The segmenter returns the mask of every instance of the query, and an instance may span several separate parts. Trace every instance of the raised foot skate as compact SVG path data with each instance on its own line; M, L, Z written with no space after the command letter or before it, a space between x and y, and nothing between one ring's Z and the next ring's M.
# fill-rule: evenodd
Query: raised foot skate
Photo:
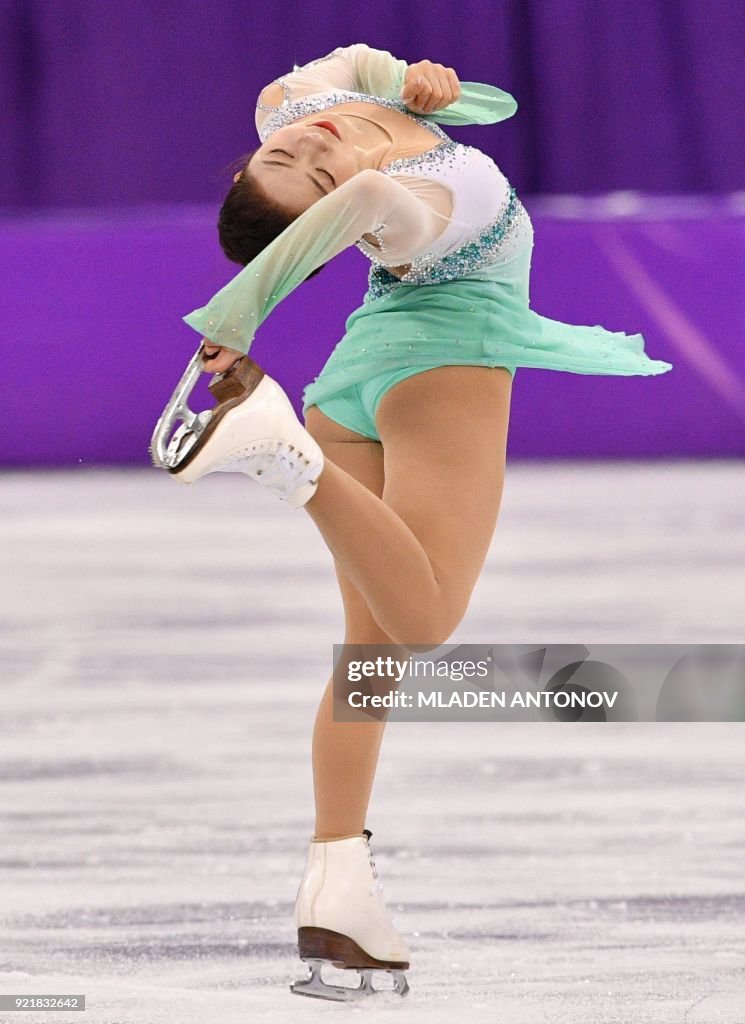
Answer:
M315 492L324 461L320 447L300 423L288 398L280 386L247 356L240 358L225 372L214 376L208 387L218 403L211 409L196 414L189 408L187 399L204 369L201 346L191 361L156 426L150 446L152 461L156 467L164 468L182 483L192 483L211 472L238 472L249 476L295 509L306 503ZM181 426L172 434L174 426L180 420Z
M298 932L298 944L300 956L309 966L308 978L297 981L289 987L294 994L339 1001L348 1001L362 999L378 993L387 992L402 996L408 994L409 986L404 972L409 966L408 962L381 961L372 957L350 938L327 929L312 927L301 927ZM332 984L323 980L321 972L324 964L331 964L346 971L355 972L359 979L359 985ZM385 972L392 984L375 987L372 982L376 972Z

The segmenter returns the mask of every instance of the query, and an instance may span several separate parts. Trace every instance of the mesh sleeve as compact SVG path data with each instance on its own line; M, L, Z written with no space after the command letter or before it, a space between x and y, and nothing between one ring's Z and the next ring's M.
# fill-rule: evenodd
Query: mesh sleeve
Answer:
M284 94L283 98L291 101L311 94L334 90L343 90L363 93L390 99L398 99L408 65L385 51L372 48L362 42L345 47L339 47L327 55L302 66L297 66L289 73L276 80L282 87ZM270 107L262 103L260 95L256 110L256 125L259 130L265 119L276 105Z
M432 209L404 185L376 170L365 169L316 202L293 222L205 305L184 317L185 322L213 343L248 352L256 330L276 305L302 282L310 272L359 240L363 234L384 232L386 260L390 267L405 263L426 250L447 226L448 219Z

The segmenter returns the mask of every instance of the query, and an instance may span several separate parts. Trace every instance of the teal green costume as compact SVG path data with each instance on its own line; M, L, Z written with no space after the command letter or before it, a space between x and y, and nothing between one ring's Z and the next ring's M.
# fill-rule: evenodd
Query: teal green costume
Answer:
M379 171L362 171L313 204L204 307L183 319L214 343L248 352L256 329L274 307L312 271L349 246L356 244L372 259L367 295L346 322L346 330L318 377L305 388L303 410L315 405L337 422L367 437L378 439L375 416L380 400L395 383L430 368L446 365L505 366L513 376L519 366L592 374L655 375L670 371L672 364L647 357L643 335L609 331L603 327L572 325L549 319L529 309L529 279L533 240L532 224L515 191L485 154L452 141L436 124L491 124L513 115L517 105L509 94L483 83L461 83L461 97L449 107L426 116L413 115L398 97L407 65L386 53L356 43L297 70L282 81L286 100L276 108L257 104L257 126L263 139L301 117L352 102L370 102L393 108L430 129L442 141L428 152L390 164ZM435 236L411 177L435 179L447 169L457 199L459 169L509 186L493 216L441 250L447 231L475 221L473 195L459 200L446 231ZM381 245L380 260L361 236L371 232ZM385 269L402 265L412 268L401 278ZM292 99L291 86L301 83L305 95ZM411 258L405 258L402 239L409 239ZM484 195L484 209L495 197Z

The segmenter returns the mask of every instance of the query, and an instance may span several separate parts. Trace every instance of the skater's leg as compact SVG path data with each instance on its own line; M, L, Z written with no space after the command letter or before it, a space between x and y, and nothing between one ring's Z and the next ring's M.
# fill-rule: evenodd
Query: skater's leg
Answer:
M363 834L385 721L372 718L364 722L335 722L333 716L333 682L330 678L319 706L313 734L313 765L316 817L314 834L317 839L331 839ZM365 439L325 417L322 429L320 412L316 424L324 455L378 497L382 496L384 481L382 444ZM336 562L336 570L344 606L345 620L345 643L371 643L390 644L391 640L378 626L360 593L352 586Z
M348 1000L372 994L371 969L390 972L397 994L404 995L408 987L403 973L409 963L409 948L390 918L372 859L365 830L367 809L385 722L374 719L361 723L333 721L333 689L330 681L319 707L313 737L313 762L316 805L316 825L295 907L299 954L311 966L311 977L290 986L296 994ZM326 419L323 431L323 455L379 497L383 489L383 447ZM345 609L345 642L356 645L390 643L390 638L379 628L362 597L335 564ZM325 985L319 973L323 961L351 968L352 985ZM362 987L357 987L359 969L363 977Z
M316 818L314 834L317 839L329 839L361 834L366 824L367 814L387 713L378 712L379 717L371 717L364 721L334 721L334 689L332 676L326 687L317 712L313 736L313 766ZM345 644L386 644L386 653L399 658L409 657L409 651L403 647L393 648L391 639L379 629L360 594L336 567L344 602L346 622ZM391 681L387 676L383 681L385 690L391 689Z
M314 835L316 839L330 839L362 834L364 828L384 727L384 721L344 722L333 720L333 683L329 681L318 709L313 734L313 771L316 817Z
M346 577L363 596L378 626L394 642L409 645L444 643L463 616L493 535L502 494L512 377L508 369L471 366L442 366L419 373L396 384L381 400L376 420L385 455L385 483L381 498L329 458L326 463L314 495L305 505ZM309 407L306 417L307 430L322 444L327 418L315 407Z

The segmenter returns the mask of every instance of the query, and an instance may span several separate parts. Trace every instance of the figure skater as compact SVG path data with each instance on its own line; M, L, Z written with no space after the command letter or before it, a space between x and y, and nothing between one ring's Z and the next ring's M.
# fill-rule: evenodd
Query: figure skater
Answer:
M395 644L409 650L434 647L447 641L463 617L490 545L502 495L512 380L518 366L597 374L661 374L672 365L646 357L643 337L549 320L529 308L529 279L533 234L530 218L501 169L481 150L452 141L437 124L488 124L513 115L517 105L510 95L488 84L459 82L454 69L426 60L411 65L362 43L339 48L267 85L256 104L256 124L262 144L244 160L219 214L219 238L226 255L245 268L207 304L184 318L203 340L153 435L153 460L187 484L215 471L244 473L292 507L306 509L332 553L345 612L345 644ZM290 987L299 993L338 1000L371 994L373 969L391 972L394 992L405 993L410 951L389 917L370 851L366 815L385 721L334 722L332 679L320 702L312 738L316 821L295 909L300 957L310 965L309 978ZM258 326L287 294L351 244L371 259L368 290L319 376L304 390L304 428L281 387L246 355ZM188 409L185 398L202 370L211 372L215 408L196 415ZM320 976L323 962L361 972L359 987L328 985ZM305 339L286 339L290 352Z

